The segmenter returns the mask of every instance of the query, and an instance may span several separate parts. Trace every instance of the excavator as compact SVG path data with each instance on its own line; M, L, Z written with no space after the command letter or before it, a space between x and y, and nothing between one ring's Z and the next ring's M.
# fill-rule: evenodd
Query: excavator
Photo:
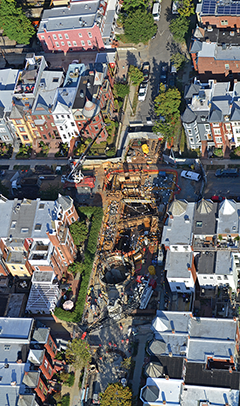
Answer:
M95 176L84 176L81 170L83 164L90 149L103 130L103 126L86 148L77 161L75 161L71 162L71 170L69 174L67 175L62 175L61 181L64 183L64 188L73 187L77 188L84 187L88 187L92 189L94 188L96 179Z

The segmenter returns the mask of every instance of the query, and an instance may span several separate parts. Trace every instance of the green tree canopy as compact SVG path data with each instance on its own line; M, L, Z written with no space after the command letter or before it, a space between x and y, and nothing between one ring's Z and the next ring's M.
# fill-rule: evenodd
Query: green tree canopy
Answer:
M140 84L144 79L143 72L139 69L136 67L132 65L130 65L129 70L129 75L133 85L135 86L139 86Z
M75 369L81 369L89 364L90 360L91 360L91 356L89 344L84 340L79 339L75 339L71 341L73 342L69 342L66 351L66 361L74 365Z
M88 234L88 228L85 221L84 220L82 221L77 221L71 224L69 228L75 245L78 246L85 241Z
M125 387L125 388L119 383L112 383L114 384L109 384L105 391L105 392L100 394L100 402L101 406L131 406L132 402L132 393L129 387Z
M181 95L178 89L174 88L169 88L168 91L162 83L160 89L159 95L155 98L154 103L154 109L156 114L159 118L155 125L153 129L156 133L161 133L164 139L168 141L173 137L175 132L175 128L177 127L180 116L180 111L179 109L181 101Z
M178 10L179 15L182 16L189 17L195 13L195 7L192 1L193 0L182 0L179 5Z
M184 16L178 16L177 18L172 20L169 26L170 30L173 35L173 38L177 41L181 43L185 41L185 36L188 30L190 21Z
M116 83L114 85L114 92L117 96L118 97L124 99L127 94L128 96L130 89L129 91L129 86L128 84Z
M171 61L174 65L177 71L180 69L186 60L186 59L185 55L181 54L182 53L178 52L173 55L172 54Z
M29 44L31 37L34 35L35 31L30 21L23 12L21 8L17 6L15 0L1 0L0 5L0 28L4 30L4 34L10 39L15 41L20 44Z
M147 12L147 10L139 8L135 10L128 13L128 15L124 21L124 31L128 41L138 44L140 42L146 43L150 39L156 34L157 28L153 18L152 14Z
M148 4L148 0L147 2L144 0L124 0L123 5L123 10L127 12L131 10L135 10L141 8L146 9Z

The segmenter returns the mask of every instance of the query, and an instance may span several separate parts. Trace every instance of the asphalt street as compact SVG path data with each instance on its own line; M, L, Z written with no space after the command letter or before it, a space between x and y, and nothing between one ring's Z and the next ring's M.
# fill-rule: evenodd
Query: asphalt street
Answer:
M217 178L215 175L215 171L208 171L207 174L207 185L205 186L204 193L204 197L209 198L214 195L217 195L228 198L229 197L240 197L240 177L236 178L226 177L228 178Z

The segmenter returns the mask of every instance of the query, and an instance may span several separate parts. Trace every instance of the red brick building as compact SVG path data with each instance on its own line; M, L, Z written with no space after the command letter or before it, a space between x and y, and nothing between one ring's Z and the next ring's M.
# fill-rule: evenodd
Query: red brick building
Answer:
M231 0L226 3L221 2L214 0L204 0L198 3L196 8L196 12L198 19L199 23L204 26L208 26L210 25L214 27L221 28L233 28L240 29L240 10L239 3L235 1Z

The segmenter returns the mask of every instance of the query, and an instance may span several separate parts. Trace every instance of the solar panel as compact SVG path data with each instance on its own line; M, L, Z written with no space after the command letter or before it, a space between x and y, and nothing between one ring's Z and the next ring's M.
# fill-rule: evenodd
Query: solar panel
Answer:
M202 10L202 14L214 14L215 12L216 4L216 0L204 0L203 3Z
M236 15L240 14L240 4L239 0L238 0L233 3L230 3L230 5L219 5L217 8L217 13L215 14L222 15Z

